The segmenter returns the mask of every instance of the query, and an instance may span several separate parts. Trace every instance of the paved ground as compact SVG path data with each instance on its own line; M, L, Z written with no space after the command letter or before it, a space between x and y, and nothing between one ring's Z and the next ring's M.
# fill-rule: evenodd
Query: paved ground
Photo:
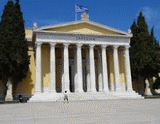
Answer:
M131 124L160 124L160 99L146 99L144 100L113 100L91 101L72 101L68 103L57 102L37 103L29 103L7 104L1 104L0 107L0 124L55 124L80 124L78 123L87 124Z

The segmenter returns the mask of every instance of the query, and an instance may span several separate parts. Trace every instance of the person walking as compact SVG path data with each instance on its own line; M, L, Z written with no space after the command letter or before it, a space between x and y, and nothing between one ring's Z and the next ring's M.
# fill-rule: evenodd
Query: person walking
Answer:
M64 104L66 99L67 100L67 104L68 102L69 104L68 99L67 91L65 91L64 94Z

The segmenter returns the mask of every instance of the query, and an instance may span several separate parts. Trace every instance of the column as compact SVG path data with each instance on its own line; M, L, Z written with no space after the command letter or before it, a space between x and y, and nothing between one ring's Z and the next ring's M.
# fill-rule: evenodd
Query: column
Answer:
M65 91L65 87L64 76L64 48L61 48L61 53L60 66L61 64L60 68L61 72L60 70L61 76L61 86L62 90L60 91L64 92Z
M41 93L41 46L42 42L36 42L36 80L35 89L35 93Z
M89 51L90 50L86 49L86 58L87 64L86 68L87 72L87 92L90 92L90 64Z
M98 76L99 88L99 92L100 92L104 91L102 90L103 86L102 79L102 60L101 53L101 49L97 49L98 61Z
M68 94L70 92L69 87L69 52L68 48L69 44L68 43L64 43L64 51L63 55L64 59L64 81L65 89L64 87L65 91L67 91Z
M113 47L114 61L114 72L115 80L116 88L116 92L120 92L121 91L120 82L119 68L118 55L118 50L117 50L119 46L115 45Z
M81 48L82 44L77 44L77 73L78 77L77 84L77 88L76 92L83 92L83 84L82 81L83 83L82 78L82 57Z
M107 45L102 45L102 62L103 76L103 84L104 90L105 92L109 92L108 85L108 77L107 64L107 60L106 49Z
M90 91L92 92L96 92L96 88L95 79L95 68L94 55L94 46L96 45L93 44L88 45L90 46L89 54L90 62L90 77L91 87Z
M55 47L56 43L50 43L50 73L51 71L50 75L50 79L51 77L50 82L50 91L51 93L55 93L56 91L56 86L55 88L56 84L55 86L56 82L56 75L55 70L56 72L55 67Z
M131 46L125 46L125 52L124 50L125 54L125 67L126 79L127 87L127 91L132 92L133 91L132 87L131 74L130 65L129 52L129 47Z

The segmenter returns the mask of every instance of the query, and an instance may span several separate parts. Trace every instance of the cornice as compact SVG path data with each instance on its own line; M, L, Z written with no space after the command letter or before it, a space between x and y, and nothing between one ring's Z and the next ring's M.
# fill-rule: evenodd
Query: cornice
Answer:
M40 30L42 31L35 30L34 33L38 34L42 34L40 33L45 34L52 34L59 35L74 36L88 36L103 37L117 37L130 38L134 35L130 34L126 35L122 35L108 34L94 34L80 33L65 32L55 31L48 31Z

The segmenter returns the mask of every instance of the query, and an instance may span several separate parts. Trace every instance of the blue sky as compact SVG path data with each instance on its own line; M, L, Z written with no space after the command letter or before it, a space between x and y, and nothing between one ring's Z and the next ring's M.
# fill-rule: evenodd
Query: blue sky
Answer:
M74 21L75 19L75 15L74 10L75 8L75 4L79 4L88 7L90 10L89 14L91 22L92 21L93 21L112 27L123 31L127 31L130 27L133 22L134 18L135 20L141 10L145 16L149 29L150 30L152 26L155 26L155 36L160 42L160 2L157 0L104 0L20 0L21 7L23 14L25 22L25 26L29 28L32 28L33 23L37 21L39 27L47 25L52 25L60 23L64 23L70 21ZM0 14L1 16L4 8L4 6L8 0L0 0ZM78 14L78 19L80 19L80 14Z

